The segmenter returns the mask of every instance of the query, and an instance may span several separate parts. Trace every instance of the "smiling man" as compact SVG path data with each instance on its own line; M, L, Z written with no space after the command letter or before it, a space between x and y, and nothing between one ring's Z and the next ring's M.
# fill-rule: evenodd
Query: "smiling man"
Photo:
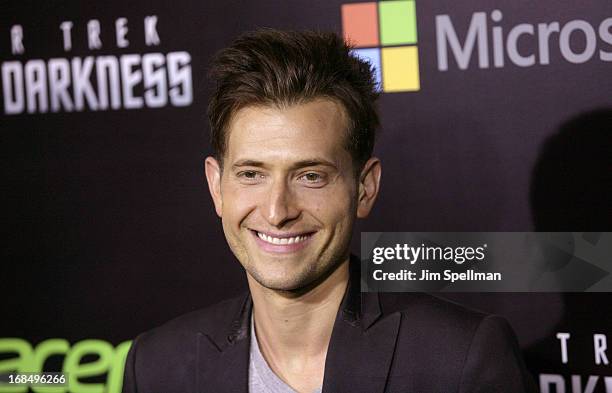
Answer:
M217 212L222 219L224 232L231 248L246 270L251 292L268 290L295 291L322 280L334 270L348 260L348 249L355 216L364 217L368 214L377 192L380 175L380 162L374 158L369 158L359 175L353 164L351 155L345 146L349 121L341 104L329 98L314 98L302 103L282 103L277 106L248 106L236 111L227 128L227 146L222 163L210 156L206 161L206 174ZM361 186L361 198L357 196ZM347 273L346 262L343 270Z
M214 155L204 162L208 186L230 248L246 271L249 293L182 317L136 337L126 363L124 392L243 392L358 392L369 393L396 392L526 392L532 389L511 329L503 319L468 310L426 295L360 294L359 262L348 254L354 220L369 215L379 190L382 163L372 155L378 118L374 105L377 93L370 65L350 55L350 48L334 33L262 31L243 35L217 56L212 70L217 84L209 107Z

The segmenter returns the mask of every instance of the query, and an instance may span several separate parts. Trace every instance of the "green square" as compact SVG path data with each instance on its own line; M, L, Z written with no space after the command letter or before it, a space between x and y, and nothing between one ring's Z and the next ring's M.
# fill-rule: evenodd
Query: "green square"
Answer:
M390 45L411 44L415 44L417 41L416 12L414 0L395 0L391 1L385 1L379 2L379 14L380 38L382 46Z

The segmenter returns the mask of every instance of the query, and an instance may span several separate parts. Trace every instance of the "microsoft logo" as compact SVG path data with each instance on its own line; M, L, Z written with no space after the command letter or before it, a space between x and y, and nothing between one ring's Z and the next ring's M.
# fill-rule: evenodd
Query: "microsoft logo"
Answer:
M385 92L397 92L418 91L420 88L417 41L416 12L414 0L382 0L384 1L343 4L341 8L343 32L345 38L355 45L353 53L357 56L370 62L374 68L378 85Z

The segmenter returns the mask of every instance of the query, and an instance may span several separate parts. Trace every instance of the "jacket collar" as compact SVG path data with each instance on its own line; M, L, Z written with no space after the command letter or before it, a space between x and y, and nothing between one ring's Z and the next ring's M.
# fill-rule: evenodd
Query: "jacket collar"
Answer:
M394 351L399 324L399 313L382 319L381 302L377 293L362 294L360 286L360 259L351 255L349 266L349 281L335 321L326 359L323 393L346 391L359 392L359 386L367 387L367 393L383 392ZM219 357L215 359L198 359L200 374L197 378L199 391L232 392L248 392L248 369L250 338L250 320L253 304L248 292L228 310L228 314L234 316L215 330L198 334L198 353L201 345L212 345L217 349ZM364 384L358 384L361 379Z
M379 318L382 313L379 297L377 293L369 294L361 294L360 259L352 254L349 265L349 280L345 294L339 310L339 316L342 316L343 321L354 326L360 326L364 332Z

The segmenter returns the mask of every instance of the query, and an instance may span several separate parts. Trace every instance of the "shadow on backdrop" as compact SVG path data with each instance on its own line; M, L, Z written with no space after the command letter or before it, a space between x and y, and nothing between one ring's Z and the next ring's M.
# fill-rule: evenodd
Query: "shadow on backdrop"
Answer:
M612 229L612 109L602 109L580 115L563 124L558 132L547 139L543 145L533 173L530 194L531 209L536 231L604 231Z
M612 230L612 109L599 109L579 115L562 124L558 132L544 141L533 171L530 193L531 211L536 231L556 231L595 232ZM526 359L529 366L542 372L562 373L567 376L575 374L588 375L610 375L610 365L595 365L593 335L599 333L608 333L612 331L612 315L609 311L612 300L612 293L566 293L559 299L562 312L560 320L556 321L553 332L528 348L526 352ZM561 332L571 334L568 344L568 363L563 365L561 359L561 346L556 334ZM590 238L585 240L596 246L599 239L598 234L589 234Z
M612 230L612 109L602 109L579 115L564 123L543 143L532 174L530 195L531 211L536 231L598 232ZM454 293L439 295L471 307L501 315L508 319L516 332L525 355L526 363L537 379L539 373L564 374L567 391L571 391L570 375L581 375L584 385L588 375L610 375L612 356L608 355L610 365L595 365L593 334L608 333L608 348L612 348L612 315L609 311L612 300L612 293ZM561 332L571 334L568 344L568 364L562 364L560 342L555 335ZM549 266L547 270L558 270L571 261L571 254L566 258L550 258L558 261L555 266ZM595 247L599 239L598 233L591 233L585 240ZM593 392L602 392L602 380Z

